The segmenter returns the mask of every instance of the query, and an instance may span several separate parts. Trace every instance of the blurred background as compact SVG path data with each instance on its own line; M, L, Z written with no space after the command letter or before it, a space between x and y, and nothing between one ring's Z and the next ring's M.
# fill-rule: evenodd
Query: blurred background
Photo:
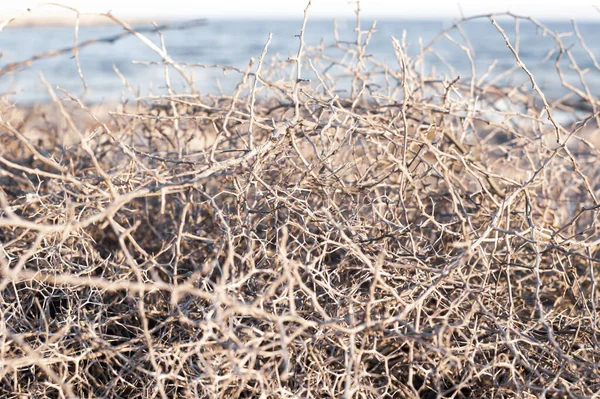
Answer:
M232 66L245 71L251 58L259 58L270 32L273 36L266 59L266 64L285 61L297 52L299 32L306 1L226 0L217 2L172 0L167 2L122 0L87 1L74 0L60 3L81 11L81 25L75 38L75 11L53 5L34 2L2 3L0 9L0 94L10 93L11 98L23 105L49 101L47 91L41 80L41 76L54 86L59 86L90 103L123 101L165 92L164 66L154 64L162 59L144 43L132 36L98 43L81 49L79 53L81 72L88 87L84 88L71 47L89 40L107 38L124 32L123 27L97 13L110 12L140 30L154 43L160 46L159 35L153 29L151 22L169 25L164 30L166 50L175 62L191 63L196 88L202 93L230 93L243 77L242 73L213 66ZM594 58L600 56L600 13L596 6L581 1L559 2L462 1L458 3L445 1L404 2L371 0L360 2L362 29L366 31L377 22L366 52L374 60L398 65L391 38L405 38L408 55L415 56L445 29L450 28L457 20L482 14L510 12L537 19L553 32L561 33L563 44L577 59L582 70L590 69L586 74L587 84L594 90L600 90L600 77ZM502 75L516 64L502 37L488 18L477 18L462 25L463 30L454 29L434 43L434 51L427 54L418 66L428 77L451 80L471 78L473 72L466 47L475 61L475 75L504 84L520 84L528 79L523 71ZM526 19L515 25L515 19L498 17L498 21L514 44L526 66L534 73L540 85L552 97L559 97L564 89L558 82L555 64L560 50L545 31ZM343 0L313 0L306 32L307 46L325 45L335 57L336 45L351 45L356 39L356 3ZM15 69L10 65L56 49L65 49L64 53ZM568 57L563 57L566 81L577 86L580 77L568 64ZM173 88L184 91L186 85L172 73ZM572 20L577 21L577 30L587 45L587 50L580 45ZM190 20L196 20L182 29L173 29ZM276 79L290 78L284 70Z

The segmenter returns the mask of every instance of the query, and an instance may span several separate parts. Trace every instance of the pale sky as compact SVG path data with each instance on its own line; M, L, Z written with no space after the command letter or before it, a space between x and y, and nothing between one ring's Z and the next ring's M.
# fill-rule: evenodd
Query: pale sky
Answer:
M510 11L538 18L600 20L600 13L596 7L600 7L600 0L593 1L569 0L526 0L518 1L496 0L464 0L460 1L446 0L361 0L361 9L365 17L386 18L456 18L460 18L459 3L463 13L467 16L483 13ZM83 12L105 12L111 10L116 16L132 18L141 17L151 17L156 19L178 17L192 18L203 17L261 18L294 17L300 18L308 0L80 0L58 0L59 3L77 8ZM356 5L347 0L314 0L308 17L352 17ZM29 7L34 8L34 17L55 14L56 7L46 6L39 6L40 1L16 1L0 0L0 16L5 17L23 12Z

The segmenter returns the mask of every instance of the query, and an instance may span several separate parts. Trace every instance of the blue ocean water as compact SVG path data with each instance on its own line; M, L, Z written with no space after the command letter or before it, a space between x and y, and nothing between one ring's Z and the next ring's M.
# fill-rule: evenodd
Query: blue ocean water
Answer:
M98 43L80 50L80 66L89 89L84 90L73 55L69 53L35 62L18 72L0 76L0 95L11 92L11 98L21 104L41 103L48 100L47 90L40 80L40 74L54 87L59 86L91 103L120 101L137 97L128 91L114 69L116 67L141 96L165 93L164 66L143 63L160 61L160 57L137 38L130 36L112 43ZM167 52L176 62L229 65L245 70L251 57L258 59L269 35L273 34L265 65L276 60L285 60L297 52L301 20L207 20L202 24L186 30L165 30L164 36ZM452 80L459 76L464 80L469 80L472 73L465 47L471 49L475 63L475 73L478 79L494 66L485 79L491 80L516 64L503 38L489 20L485 18L464 23L461 30L453 30L434 43L435 54L428 53L421 68L427 76ZM452 26L453 21L433 20L379 20L366 52L373 59L387 63L394 68L399 68L391 39L392 35L400 40L405 32L409 56L414 56L443 30ZM0 33L0 70L10 63L24 60L43 52L74 45L74 27L29 26L3 29ZM523 62L550 97L564 93L555 65L560 54L554 38L524 19L519 25L518 52ZM573 25L569 21L553 22L544 23L551 31L561 33L563 48L570 52L581 70L585 71L585 83L596 93L600 93L600 72L593 57L600 57L600 23L579 23L578 29L592 55L586 52L573 32ZM232 92L242 75L231 70L225 74L219 68L193 68L195 86L202 93ZM305 39L307 45L332 44L334 40L334 22L330 19L313 19L308 22ZM119 26L81 26L78 41L100 38L123 32ZM340 41L352 42L356 39L355 20L337 20ZM569 54L563 53L560 61L566 81L578 88L582 87L579 75L570 67ZM497 22L503 27L513 45L517 46L514 19L502 19ZM518 70L502 78L502 84L517 84L528 80L525 72ZM185 83L171 70L174 88L179 92L185 92ZM158 33L146 33L147 37L160 46ZM374 21L362 20L362 29L367 30ZM340 55L333 50L332 56Z

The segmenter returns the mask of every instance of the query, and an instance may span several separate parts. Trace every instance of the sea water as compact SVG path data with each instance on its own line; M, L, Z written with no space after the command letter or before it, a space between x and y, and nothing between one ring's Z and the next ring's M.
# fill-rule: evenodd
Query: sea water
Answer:
M53 87L60 87L89 103L112 102L128 100L166 93L164 65L147 65L161 61L161 57L136 37L129 36L111 43L99 42L78 51L83 81L78 72L76 60L72 52L32 62L30 66L19 68L17 73L0 75L0 95L10 93L11 100L23 105L45 102L50 98L41 77ZM280 61L288 68L274 78L293 81L293 62L285 62L298 52L298 36L302 21L298 20L208 20L184 30L163 30L167 53L176 63L233 66L245 71L251 58L258 59L271 32L272 38L263 68ZM478 80L493 66L482 82L491 81L515 65L515 59L502 36L486 17L461 24L462 30L452 29L447 36L439 37L421 63L415 64L417 72L423 71L427 77L451 81L459 77L462 82L469 82L472 75L469 54L475 62L475 75ZM565 81L581 89L583 85L577 72L571 67L568 54L560 51L555 38L524 19L518 24L518 33L513 19L498 19L526 67L535 77L538 84L549 97L558 97L566 92L556 71L556 61L559 56ZM453 20L378 20L365 53L370 59L388 63L392 69L400 69L392 41L392 36L401 41L404 34L408 57L416 57L436 36L453 25ZM75 31L73 26L25 26L4 28L0 33L0 69L47 51L72 47L75 43ZM578 23L578 28L592 56L586 52L575 35L571 21L552 21L543 23L549 30L561 34L562 48L571 52L584 74L585 83L595 95L600 94L600 72L594 59L600 57L600 23ZM242 78L243 74L214 67L194 67L192 71L196 91L206 94L231 94ZM309 19L305 34L306 47L334 44L334 19ZM113 26L80 26L78 34L78 44L90 39L100 39L124 32L123 27ZM351 20L337 20L336 25L341 46L355 47L356 23ZM518 68L497 82L502 85L527 84L529 77ZM172 88L178 93L190 92L184 81L170 68ZM144 32L147 37L160 48L159 34ZM340 73L340 92L350 89ZM333 57L339 57L342 51L330 47L327 51ZM127 89L115 69L121 73L134 90ZM362 20L362 30L369 30L373 21ZM305 64L304 77L315 78Z

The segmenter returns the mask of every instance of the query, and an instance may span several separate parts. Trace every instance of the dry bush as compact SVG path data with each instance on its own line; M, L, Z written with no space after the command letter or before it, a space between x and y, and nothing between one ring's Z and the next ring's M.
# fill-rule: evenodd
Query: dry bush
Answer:
M569 95L557 100L545 98L534 80L515 87L490 83L490 79L442 80L423 75L424 56L434 54L445 33L460 32L464 19L442 34L417 57L408 57L404 40L392 39L398 63L390 66L368 56L368 42L375 29L357 30L356 42L307 47L301 32L297 57L269 62L267 44L261 57L241 73L240 85L232 95L201 95L193 89L177 94L168 79L195 66L176 64L161 47L151 45L164 61L169 95L140 99L135 106L116 105L103 117L68 94L42 109L15 109L6 98L1 115L0 195L1 389L2 397L199 397L203 398L358 397L590 397L600 390L596 277L599 264L597 106L581 72L583 90L562 82ZM556 39L557 56L570 56L559 36L534 20L508 14L515 21L534 25ZM507 73L529 74L506 35L516 65ZM573 98L587 111L584 119L577 116ZM472 56L469 45L456 42L456 50ZM573 116L571 122L557 122L557 112Z

